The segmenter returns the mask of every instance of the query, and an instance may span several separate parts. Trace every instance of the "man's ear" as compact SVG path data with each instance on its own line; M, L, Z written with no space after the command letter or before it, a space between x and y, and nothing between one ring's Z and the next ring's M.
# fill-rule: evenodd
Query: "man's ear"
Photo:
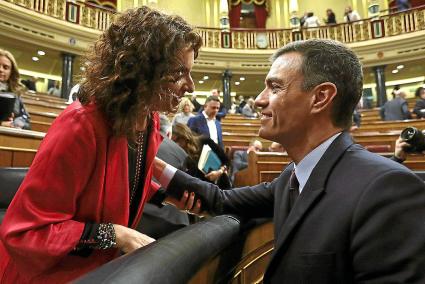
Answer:
M313 96L312 113L318 113L322 112L330 107L333 100L337 94L337 89L334 83L326 82L321 84L320 84L313 89Z

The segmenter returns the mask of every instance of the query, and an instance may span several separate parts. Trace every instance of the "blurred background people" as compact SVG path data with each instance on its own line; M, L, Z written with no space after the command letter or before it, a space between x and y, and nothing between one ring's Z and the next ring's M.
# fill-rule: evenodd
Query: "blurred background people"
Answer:
M335 13L331 10L333 9L327 9L326 11L327 17L325 22L327 22L325 23L329 25L336 24L337 24L336 19Z
M227 110L224 105L220 98L220 91L218 89L214 89L212 90L211 91L211 96L217 97L219 101L220 104L219 109L216 115L216 119L220 121L221 121L221 119L225 117L227 113Z
M172 121L172 125L174 125L177 123L181 123L187 125L187 123L190 118L195 116L193 113L194 107L190 100L187 97L183 98L179 104L177 112L174 117Z
M285 150L281 144L276 142L272 142L268 149L269 152L283 152L281 153L285 152Z
M198 112L202 109L202 105L198 102L196 98L197 98L196 94L192 94L191 99L192 100L190 100L194 107L194 112Z
M20 83L20 76L18 67L15 59L11 53L5 50L0 49L0 92L12 92L15 96L15 104L12 112L8 120L1 122L1 126L11 127L25 129L30 129L30 116L25 107L22 101L21 96L25 91L25 87Z
M344 21L347 23L353 22L361 20L361 18L359 14L356 10L353 10L351 6L347 6L345 9L344 17Z
M211 139L223 149L224 149L222 137L222 130L220 120L216 119L220 106L220 102L217 96L210 96L205 100L204 110L200 113L194 117L190 118L187 124L190 129L195 133Z
M50 87L47 93L50 95L57 96L57 97L61 97L61 85L60 81L55 81L54 86Z
M413 111L416 114L417 118L425 118L425 89L422 87L420 87L416 89L415 93L415 97L417 98Z
M262 145L261 141L254 139L250 141L248 149L246 151L238 150L240 151L235 151L233 155L232 166L232 183L234 180L235 174L241 170L242 170L248 167L248 154L253 151L258 152L262 151Z
M382 108L381 106L380 112L381 118L385 121L402 120L411 119L411 114L408 108L408 105L406 99L406 93L402 90L398 91L396 96L397 97L390 101L386 102Z
M28 90L32 91L37 92L36 86L37 78L35 77L30 77L29 79L23 80L21 81L23 85L25 85Z
M315 16L313 12L309 12L308 14L307 12L307 18L305 20L303 27L306 28L311 28L318 27L320 26L320 22L317 16Z
M242 110L242 115L244 115L246 117L254 118L258 117L258 115L255 109L255 103L254 99L250 98L247 102Z
M230 162L223 149L216 144L213 140L206 136L201 135L197 135L190 130L190 128L183 124L175 124L172 128L172 140L177 143L180 147L184 149L188 156L186 163L187 173L193 176L209 182L215 183L224 189L231 188L231 182L227 172ZM208 173L203 173L198 167L199 159L204 145L208 145L215 154L217 155L221 162L221 166L219 170L214 170Z
M411 5L410 0L396 0L397 9L399 12L407 10L411 8Z

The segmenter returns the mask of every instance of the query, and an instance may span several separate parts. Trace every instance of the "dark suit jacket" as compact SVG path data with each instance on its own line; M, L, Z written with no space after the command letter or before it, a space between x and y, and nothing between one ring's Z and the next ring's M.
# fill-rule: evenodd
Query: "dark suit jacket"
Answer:
M353 142L348 133L342 133L330 146L313 171L291 212L288 212L288 184L293 164L289 165L278 178L269 183L264 183L254 186L222 191L213 185L204 183L177 171L168 189L171 194L181 195L179 188L194 191L200 196L205 207L218 213L235 213L243 216L256 217L273 217L275 229L275 248L264 278L264 283L425 283L425 184L407 168L388 159L369 152Z
M380 111L381 117L384 121L403 120L407 119L411 119L411 115L406 100L399 97L396 97L396 98L390 101L386 102Z
M235 151L232 162L232 180L233 182L234 178L235 173L239 171L248 167L248 154L246 150L241 150L243 151Z
M208 129L207 121L203 114L201 113L196 116L189 119L188 124L187 124L190 129L196 133L204 136L210 138L209 127ZM218 145L222 148L224 148L223 144L221 123L216 119L215 122L217 128L218 140Z
M419 118L425 118L425 100L420 98L416 101L415 106L413 111L417 116ZM424 110L424 112L420 111L423 110Z

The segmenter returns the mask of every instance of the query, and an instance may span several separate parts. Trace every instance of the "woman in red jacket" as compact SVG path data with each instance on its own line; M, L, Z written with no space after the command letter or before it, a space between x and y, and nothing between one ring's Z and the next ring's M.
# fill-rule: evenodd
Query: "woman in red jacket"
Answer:
M132 229L139 222L144 203L154 195L159 187L151 181L152 173L152 163L161 140L157 111L173 111L186 92L193 92L194 86L190 73L201 44L201 37L179 16L170 16L146 7L126 11L102 34L89 55L84 79L78 95L79 101L73 103L55 120L42 143L27 175L10 206L0 229L0 283L61 283L70 281L124 253L128 253L155 240Z

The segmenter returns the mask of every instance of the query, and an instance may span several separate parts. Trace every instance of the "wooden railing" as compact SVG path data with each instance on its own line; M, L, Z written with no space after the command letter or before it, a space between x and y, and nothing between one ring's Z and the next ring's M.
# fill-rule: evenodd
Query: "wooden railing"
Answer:
M337 40L346 43L359 42L425 30L425 5L413 9L366 19L355 22L321 26L316 28L302 29L232 29L226 32L216 28L201 27L197 28L203 39L203 47L210 48L259 49L276 49L296 40L316 38ZM111 23L116 15L115 10L76 0L72 1L62 0L4 0L9 2L46 15L97 30L105 30Z
M316 28L298 29L233 29L229 32L223 32L219 29L205 28L197 28L203 39L203 46L210 48L222 48L226 47L238 49L260 49L258 42L263 42L263 49L276 49L289 43L296 40L317 38L324 39L331 39L346 43L350 43L359 42L393 36L419 31L425 29L425 5L413 9L397 13L389 14L354 22L321 26Z
M76 24L89 28L97 30L105 30L112 22L116 14L114 10L81 1L51 0L4 0L48 16L49 16Z

